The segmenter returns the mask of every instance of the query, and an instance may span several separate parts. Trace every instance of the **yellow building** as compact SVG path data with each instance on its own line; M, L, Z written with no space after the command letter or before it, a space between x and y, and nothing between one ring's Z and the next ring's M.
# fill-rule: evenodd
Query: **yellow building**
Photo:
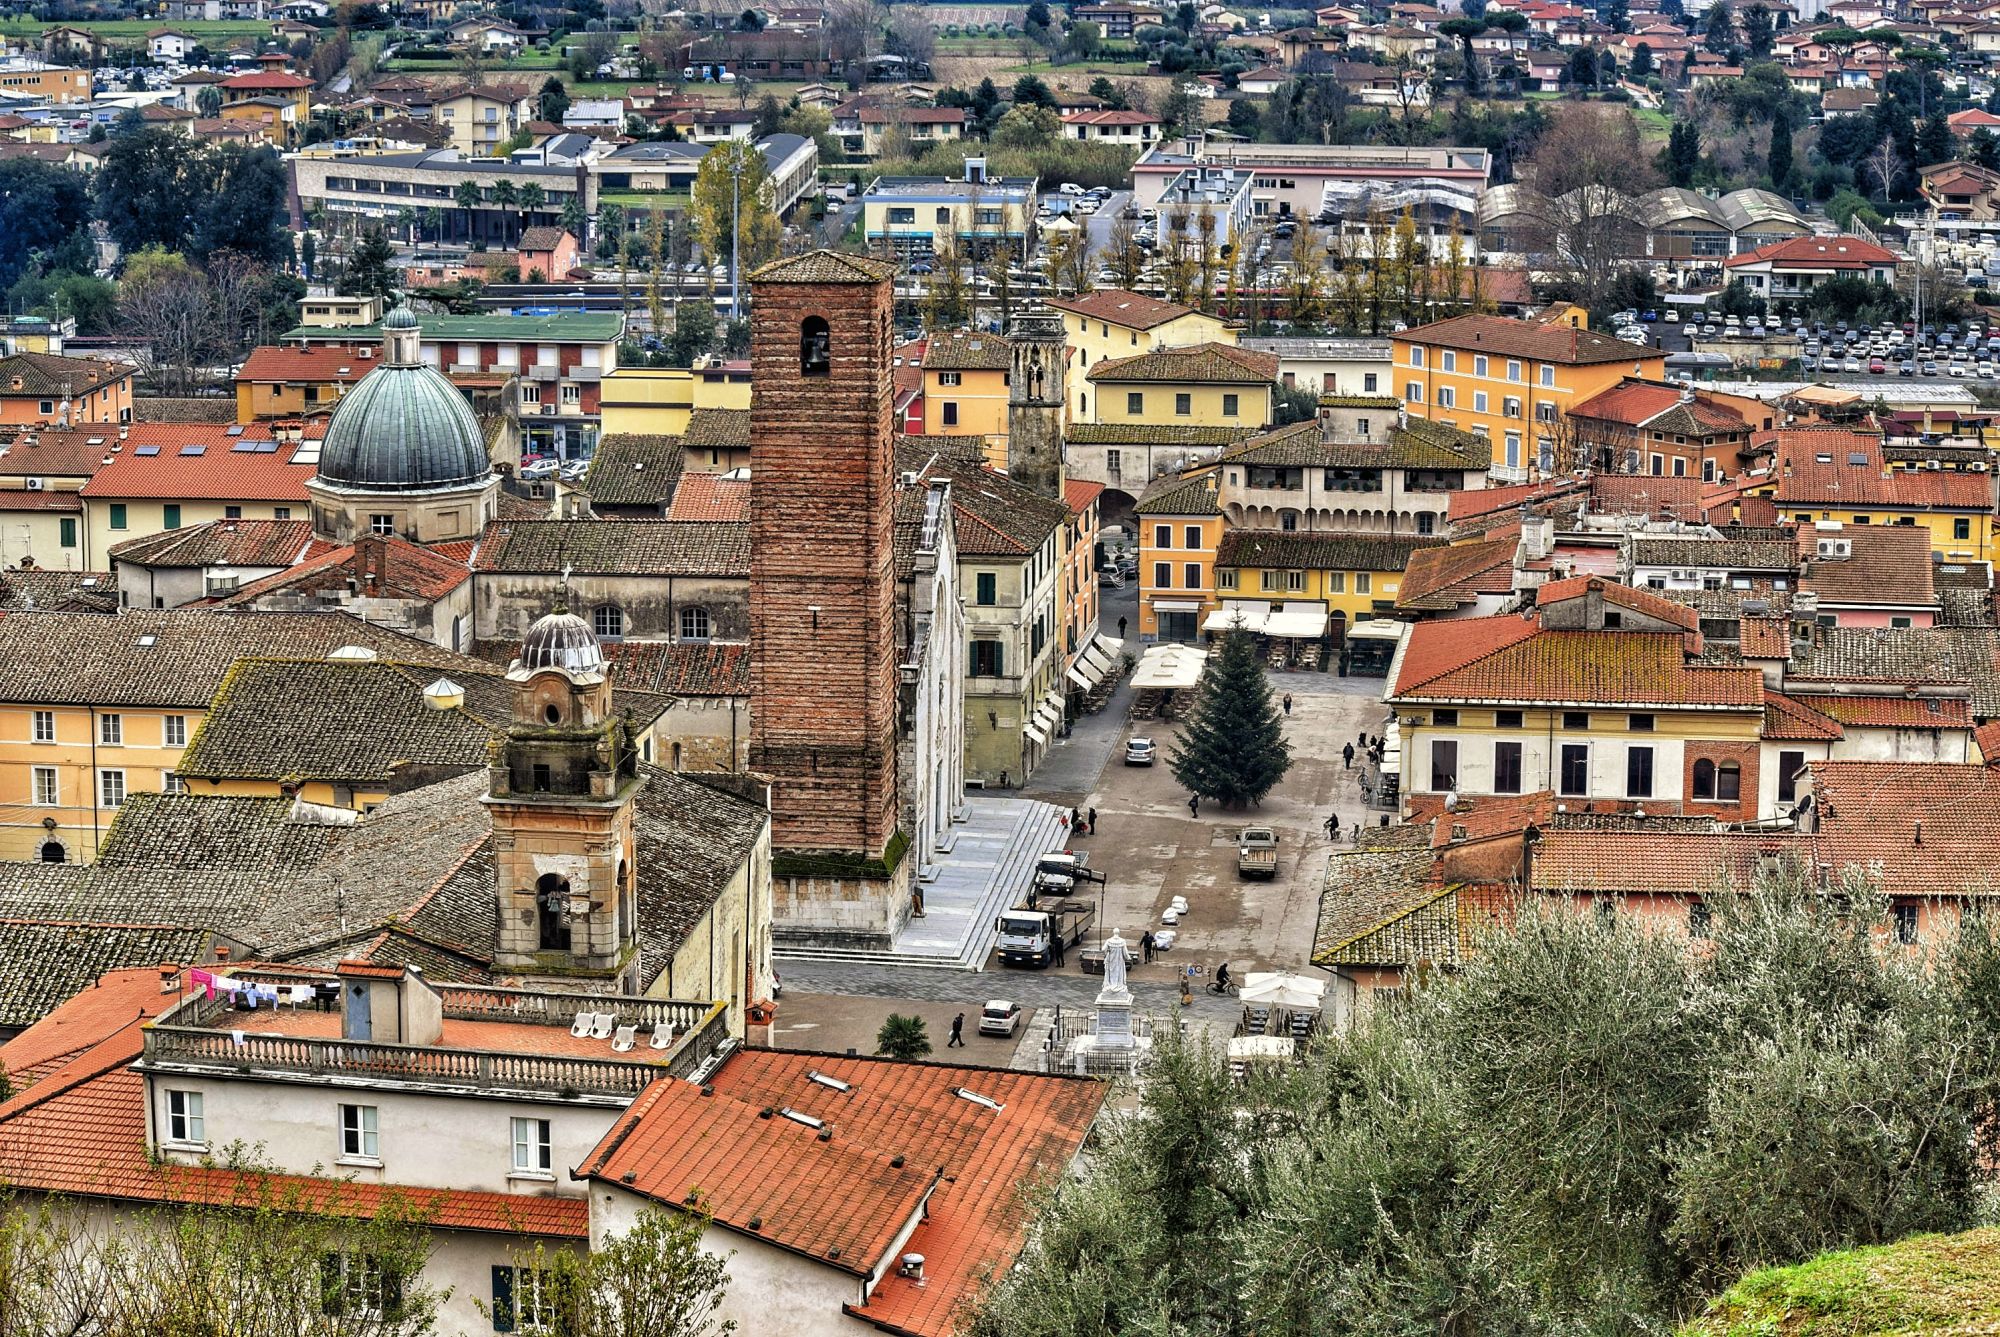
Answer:
M997 334L960 331L930 335L922 362L924 433L930 435L979 438L987 445L988 460L1003 459L1008 430L1009 387L1012 346L1009 340Z
M654 367L620 367L603 375L599 386L603 435L678 436L688 431L694 412L705 409L748 412L751 395L749 362L725 362L717 360L696 368Z
M235 377L238 423L249 424L262 419L295 418L308 414L329 412L353 385L379 364L379 345L299 344L254 348Z
M306 482L314 476L318 442L278 441L266 429L178 423L137 425L125 436L122 445L83 487L85 562L103 561L113 544L217 520L308 518L310 508Z
M94 554L98 566L93 567L83 541L84 506L79 493L117 441L117 428L93 427L20 431L10 443L0 447L0 567L20 567L25 560L42 569L54 571L110 570L102 551Z
M1213 603L1213 563L1223 537L1224 521L1217 503L1216 468L1211 466L1189 475L1161 480L1140 499L1135 507L1139 537L1139 633L1144 640L1191 642L1198 640L1203 610Z
M1238 333L1219 318L1188 307L1125 290L1105 289L1072 298L1049 298L1045 305L1062 313L1066 339L1071 356L1068 372L1077 389L1071 422L1099 421L1090 416L1089 389L1081 377L1098 363L1165 348L1210 343L1236 344Z
M0 69L0 92L31 99L44 99L56 103L90 102L92 95L92 78L90 70L64 67Z
M1838 428L1820 427L1777 432L1769 480L1752 491L1769 493L1783 519L1795 520L1804 528L1825 520L1845 525L1916 525L1929 529L1934 557L1952 563L1989 561L1993 552L1992 478L1988 473L1938 469L1892 469L1885 460L1880 436Z
M129 610L117 614L29 612L0 617L0 661L10 665L0 690L0 860L91 861L117 810L130 794L183 791L177 767L235 660L256 655L321 660L338 648L358 644L382 655L460 674L490 666L340 614Z
M377 326L385 314L383 299L378 295L353 296L317 295L300 300L300 325L309 328L348 328Z
M1086 388L1078 397L1078 422L1110 424L1146 423L1178 426L1263 429L1274 421L1278 357L1274 354L1253 352L1219 342L1167 349L1096 363L1085 376Z
M1254 621L1256 614L1282 604L1284 611L1317 610L1325 615L1327 636L1337 645L1345 628L1392 611L1409 557L1416 550L1443 545L1443 540L1376 533L1314 533L1235 529L1223 535L1214 563L1214 590L1203 621L1206 627L1219 614L1243 608Z
M0 424L45 426L92 423L122 424L131 422L135 370L130 364L33 352L18 352L0 359Z
M1494 445L1493 476L1507 482L1526 482L1532 474L1550 470L1569 409L1613 387L1627 376L1664 379L1664 353L1587 330L1582 314L1572 308L1554 324L1483 315L1459 316L1392 336L1392 368L1407 412L1486 436Z

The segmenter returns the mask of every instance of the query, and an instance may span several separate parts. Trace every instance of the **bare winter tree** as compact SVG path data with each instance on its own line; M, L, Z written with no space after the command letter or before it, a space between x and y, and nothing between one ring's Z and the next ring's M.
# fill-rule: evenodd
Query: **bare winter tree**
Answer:
M1893 192L1895 180L1903 169L1903 161L1891 136L1885 136L1879 145L1866 156L1864 163L1868 174L1874 178L1884 199L1888 199Z
M160 394L171 397L186 396L207 378L205 369L222 345L222 328L217 311L214 290L207 277L177 255L143 251L129 260L125 278L120 288L119 309L126 328L138 337L140 371Z
M1528 242L1538 254L1538 264L1566 281L1576 301L1595 306L1621 271L1642 253L1643 226L1637 201L1660 184L1636 122L1628 111L1578 103L1559 105L1534 155L1520 173L1524 211L1531 220Z

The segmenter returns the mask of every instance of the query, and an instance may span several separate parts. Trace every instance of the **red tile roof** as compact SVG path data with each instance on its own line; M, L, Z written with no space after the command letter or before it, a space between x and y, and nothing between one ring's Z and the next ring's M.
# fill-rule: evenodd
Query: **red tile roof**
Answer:
M1769 740L1798 741L1832 741L1844 738L1845 733L1839 722L1786 694L1767 687L1765 691L1765 711L1762 738Z
M1938 601L1934 583L1931 531L1918 525L1849 525L1836 534L1803 524L1796 533L1802 565L1799 589L1817 594L1821 604L1936 608ZM1844 558L1818 559L1817 543L1826 537L1848 540L1851 554Z
M669 520L712 521L750 521L750 482L744 479L729 479L716 474L684 472L677 484L665 518Z
M924 1282L886 1276L863 1304L845 1306L847 1312L895 1333L944 1334L958 1328L962 1304L1017 1253L1027 1225L1021 1187L1065 1171L1108 1093L1102 1084L1084 1079L944 1064L745 1049L730 1057L709 1080L712 1096L684 1081L659 1081L646 1091L586 1161L581 1173L674 1206L686 1203L694 1189L718 1225L860 1276L882 1262L921 1205L924 1218L900 1249L926 1257ZM786 1108L823 1120L831 1136L784 1116ZM969 1089L1000 1104L997 1110L956 1094ZM811 1080L814 1071L848 1085L844 1091Z
M1699 615L1693 607L1597 575L1585 575L1545 583L1536 592L1536 607L1545 608L1583 597L1594 589L1599 592L1607 603L1669 623L1690 632L1699 630Z
M1485 487L1458 491L1449 494L1447 516L1448 522L1455 523L1516 508L1522 505L1575 490L1579 485L1566 479L1557 481Z
M1747 887L1755 878L1759 859L1772 855L1811 864L1813 852L1812 838L1792 833L1735 833L1664 830L1612 831L1556 828L1544 831L1530 866L1533 888L1539 891L1568 892L1642 893L1701 898L1715 891L1725 878L1737 887Z
M1980 756L1988 766L2000 765L2000 719L1988 721L1976 727L1973 732L1973 737Z
M1707 707L1731 710L1762 710L1762 675L1753 669L1687 663L1683 635L1615 630L1550 631L1519 615L1418 624L1405 642L1401 671L1390 695L1419 700L1467 700L1592 707L1655 706L1665 708Z
M1088 110L1067 113L1060 118L1065 125L1124 126L1161 125L1161 119L1146 112L1118 109Z
M1800 705L1847 726L1904 729L1936 729L1969 730L1972 724L1969 703L1966 699L1933 697L1836 695L1810 695L1794 693L1792 697Z
M304 344L258 347L252 350L235 379L239 382L266 383L353 383L381 364L379 344Z
M94 474L119 440L117 426L108 424L93 424L85 427L61 429L41 428L21 431L10 444L0 445L0 476L87 477Z
M1396 603L1399 609L1440 611L1454 609L1476 602L1479 595L1507 595L1513 588L1513 561L1518 545L1518 534L1471 543L1412 551L1405 568Z
M298 443L280 443L272 453L235 449L256 439L261 429L267 441L269 431L254 427L237 430L220 424L148 423L133 425L122 450L85 485L82 493L88 498L176 498L246 501L308 502L305 482L315 474L314 466L290 464ZM140 455L144 447L156 448L158 454ZM197 448L200 454L184 453Z
M256 90L291 90L314 87L312 79L288 73L261 71L227 79L220 85L225 89L249 91Z
M1596 474L1590 480L1590 509L1597 514L1643 516L1692 520L1702 515L1702 485L1699 478L1644 475Z
M132 1010L89 1002L72 1012L68 1030L52 1039L38 1034L48 1022L40 1022L1 1050L0 1056L43 1054L96 1032L97 1041L0 1106L0 1180L19 1188L83 1197L146 1202L275 1204L289 1210L368 1218L391 1208L443 1228L579 1240L589 1238L587 1200L366 1184L295 1175L265 1175L217 1167L154 1163L147 1154L144 1078L129 1067L142 1051L143 1006L135 983L119 983L119 999L131 998Z
M1076 479L1066 479L1065 484L1064 499L1073 515L1081 516L1099 497L1105 489L1105 484Z
M1991 481L1986 475L1970 472L1886 469L1878 436L1839 429L1789 429L1773 433L1779 475L1773 495L1778 504L1912 509L1992 510Z
M1193 308L1121 289L1103 289L1073 298L1048 298L1045 303L1048 307L1131 329L1146 330L1196 313Z
M1684 390L1678 386L1632 378L1626 379L1571 409L1572 416L1636 426L1678 407L1684 407L1698 425L1707 430L1719 432L1744 431L1747 426L1739 415L1695 393L1683 401Z
M1811 785L1818 816L1821 859L1830 870L1855 865L1877 872L1884 891L1893 896L1928 897L1995 892L1994 832L2000 829L2000 771L1985 766L1936 763L1832 761L1811 763Z
M1852 236L1794 238L1768 244L1725 260L1725 268L1768 262L1790 268L1846 270L1862 270L1872 266L1894 266L1896 255L1880 247Z
M1660 351L1566 324L1549 325L1490 315L1464 315L1420 326L1392 337L1399 342L1488 353L1572 365L1627 361L1658 360L1663 356Z
M0 1046L0 1071L14 1073L77 1057L135 1018L151 1018L182 1001L178 990L161 993L158 969L147 967L108 971L94 985L70 998L6 1044Z

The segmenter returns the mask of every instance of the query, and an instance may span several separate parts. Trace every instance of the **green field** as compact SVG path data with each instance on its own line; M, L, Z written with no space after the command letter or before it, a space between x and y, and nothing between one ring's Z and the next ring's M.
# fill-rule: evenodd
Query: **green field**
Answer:
M138 19L90 21L62 24L23 19L0 21L0 34L38 33L50 27L67 26L94 32L119 42L140 40L156 28L169 27L194 37L228 39L246 36L269 36L271 28L270 21L237 20L167 24L163 21Z

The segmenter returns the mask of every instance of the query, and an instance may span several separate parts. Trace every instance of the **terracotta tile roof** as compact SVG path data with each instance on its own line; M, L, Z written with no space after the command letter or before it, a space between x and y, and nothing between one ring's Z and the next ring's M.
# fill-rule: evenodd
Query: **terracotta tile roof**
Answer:
M231 396L211 397L136 397L133 402L133 418L135 423L214 423L229 424L235 422L235 402Z
M342 590L350 577L375 599L410 599L436 603L471 577L466 563L472 544L423 547L396 536L367 536L360 544L328 549L319 540L297 565L241 586L236 592L215 602L222 608L251 608L296 588L301 599L320 590ZM464 555L455 556L442 550L447 546L464 549Z
M1571 365L1661 359L1661 351L1564 324L1547 325L1497 316L1465 315L1420 326L1394 336L1395 341L1466 350Z
M1830 870L1856 864L1876 874L1888 895L1927 898L1962 894L1989 895L1995 893L1994 832L2000 829L2000 771L1985 766L1936 763L1824 761L1810 764L1813 799L1818 816L1821 859Z
M1873 266L1894 266L1898 257L1885 249L1852 236L1789 238L1764 245L1724 260L1725 269L1766 262L1789 268L1860 270Z
M1129 329L1146 330L1196 313L1193 308L1121 289L1103 289L1073 298L1048 298L1044 304L1048 307Z
M1989 767L2000 764L2000 720L1990 720L1974 728L1973 735L1979 755Z
M927 342L922 365L925 371L954 371L973 370L1008 371L1012 362L1012 343L1002 335L981 332L957 331L932 334Z
M6 920L0 922L0 957L7 965L0 977L0 1026L28 1028L0 1047L0 1070L16 1076L16 1091L25 1089L17 1079L22 1071L78 1056L133 1019L153 1017L182 1001L178 990L161 993L158 965L187 965L206 956L209 933L159 925L102 925ZM100 970L89 967L93 949L108 931L128 936L131 951L124 960L142 959L147 949L160 948L156 963L143 967Z
M734 521L746 523L750 520L750 480L726 478L716 474L693 472L682 475L665 518L676 521Z
M1792 693L1794 700L1800 705L1847 726L1900 729L1969 730L1972 726L1968 700L1958 698L1929 696L1914 698L1901 696L1814 695Z
M114 560L155 568L199 568L213 565L285 567L306 558L334 550L331 546L314 539L310 520L221 520L133 539L114 545L107 554Z
M1702 484L1698 478L1643 475L1595 474L1590 480L1589 509L1596 514L1696 520L1702 516L1701 494Z
M616 688L630 688L673 696L747 696L750 689L748 646L737 642L666 642L627 640L603 646Z
M584 575L677 575L748 576L750 563L748 523L598 520L497 521L486 528L475 557L474 573L519 573L558 574L567 566Z
M1557 604L1583 597L1594 590L1609 604L1678 626L1689 632L1698 630L1698 615L1693 608L1655 594L1594 575L1585 575L1545 583L1536 590L1536 607L1545 609Z
M1736 572L1794 572L1798 564L1797 543L1789 536L1774 539L1726 538L1719 539L1679 536L1634 535L1628 542L1633 565L1707 569Z
M1221 514L1216 500L1217 488L1214 470L1189 478L1168 477L1157 480L1148 487L1135 506L1136 514L1147 515L1212 516Z
M1067 125L1108 126L1141 126L1162 124L1160 118L1138 111L1118 109L1076 111L1064 114L1061 119Z
M1755 880L1759 859L1774 856L1812 867L1813 839L1794 833L1729 833L1720 831L1552 829L1544 831L1530 866L1533 890L1557 893L1591 892L1659 894L1700 898L1728 886L1745 889Z
M1340 966L1456 964L1462 951L1455 886L1434 883L1429 828L1416 822L1365 833L1363 849L1335 852L1329 859L1318 915L1311 963L1327 970Z
M511 721L512 689L500 675L454 671L448 677L464 691L465 704L448 709L435 709L424 697L426 687L444 675L436 668L375 661L241 659L233 665L180 760L179 773L200 779L291 779L387 785L397 765L485 767L490 747Z
M1990 627L1889 629L1860 627L1816 628L1811 639L1794 643L1785 673L1787 683L1797 691L1811 691L1806 684L1887 683L1902 686L1958 685L1971 687L1972 713L1979 718L2000 717L2000 631Z
M1927 528L1914 525L1850 525L1833 535L1810 526L1800 526L1796 542L1802 565L1800 589L1817 594L1823 604L1929 608L1937 605L1931 556L1932 534ZM1848 540L1852 545L1850 557L1821 559L1816 556L1818 540L1832 537Z
M1791 653L1791 639L1789 622L1784 618L1746 618L1741 620L1739 645L1741 654L1746 657L1764 659L1788 659Z
M1119 359L1106 359L1092 365L1085 378L1096 383L1234 384L1258 385L1276 381L1280 360L1277 354L1241 349L1232 345L1212 342L1150 352Z
M1515 510L1525 505L1573 493L1581 489L1582 483L1565 479L1548 482L1482 487L1457 491L1449 495L1447 514L1448 521L1455 524L1487 515Z
M1073 516L1082 516L1089 507L1094 504L1105 490L1105 484L1078 479L1065 479L1064 500Z
M1779 474L1773 494L1778 504L1907 509L1992 510L1991 483L1987 475L1970 472L1886 469L1878 436L1843 430L1784 430L1774 434Z
M155 1164L147 1155L144 1079L129 1066L142 1049L139 1023L134 1019L0 1108L0 1177L17 1188L120 1201L274 1205L318 1214L370 1218L388 1210L419 1217L434 1227L580 1241L588 1238L588 1202L584 1199L401 1187L289 1175L265 1175L216 1167Z
M13 612L45 611L111 613L119 608L116 577L109 573L37 570L0 572L0 611Z
M1200 447L1227 447L1255 434L1255 429L1234 427L1218 428L1135 422L1123 423L1071 424L1064 434L1069 445L1174 445Z
M0 489L0 512L82 512L83 504L79 493L71 491Z
M87 478L96 472L119 439L117 425L93 424L83 428L21 430L11 442L0 446L0 475L15 477L27 476Z
M1402 572L1416 551L1443 546L1441 539L1371 533L1311 533L1268 530L1233 529L1224 534L1215 561L1216 567L1253 567L1376 572Z
M684 1205L693 1191L719 1226L862 1277L882 1263L921 1208L924 1217L901 1249L926 1257L924 1283L886 1276L862 1304L848 1304L846 1312L893 1332L943 1337L963 1322L962 1305L1017 1253L1027 1225L1023 1186L1065 1172L1108 1094L1104 1084L1084 1079L945 1064L741 1049L708 1079L712 1095L683 1080L652 1085L584 1163L580 1173L672 1206ZM779 1112L790 1109L825 1122L830 1137ZM813 1071L848 1085L841 1091L811 1080ZM998 1109L959 1096L966 1089L998 1102Z
M1708 707L1736 711L1762 709L1762 676L1755 670L1687 663L1682 635L1624 631L1549 631L1517 616L1417 624L1404 644L1402 672L1389 695L1411 700L1467 700L1616 708L1650 705L1665 708Z
M53 612L10 613L0 617L0 661L8 665L0 696L22 703L204 708L236 659L250 655L318 659L347 644L369 647L386 657L472 673L488 666L425 642L339 613L282 613L128 609L113 615Z
M1320 421L1309 420L1257 435L1226 451L1223 458L1236 463L1282 467L1396 469L1425 469L1484 474L1492 462L1492 443L1474 433L1415 417L1389 429L1387 442L1360 440L1327 440Z
M1513 563L1519 543L1513 536L1451 546L1417 549L1410 554L1396 601L1398 611L1449 611L1476 602L1479 595L1505 595L1513 593Z
M865 257L818 250L767 264L749 275L751 282L812 284L833 283L869 284L891 281L897 272L895 265Z
M750 412L746 410L714 409L695 409L682 439L685 447L709 449L748 449L750 445Z
M1835 741L1845 737L1845 732L1838 721L1814 709L1802 699L1797 699L1766 686L1764 700L1765 707L1762 737L1768 740L1797 741Z
M1738 414L1696 392L1689 392L1678 386L1628 377L1617 385L1570 409L1570 416L1617 423L1630 427L1651 423L1659 430L1706 433L1747 431L1749 426Z
M34 352L22 352L0 358L0 397L81 395L87 390L130 378L136 373L132 366L98 359L70 357Z
M1071 513L1065 504L1043 496L963 455L928 455L904 441L897 450L897 469L918 472L925 478L949 478L958 547L961 554L1015 557L1028 556L1040 549L1052 532L1067 524Z
M564 228L552 226L537 226L525 229L521 234L516 249L523 252L534 251L552 251L561 245L563 238L568 234Z
M229 428L206 424L141 424L133 426L122 450L83 487L84 496L93 499L147 498L308 503L306 483L315 473L313 464L291 464L298 443L273 443L268 427ZM256 444L276 445L269 451L243 448Z
M234 90L292 90L314 87L313 80L301 76L282 72L260 71L232 77L222 82L222 87Z
M277 384L305 383L351 385L381 364L379 343L350 345L334 344L299 344L257 347L251 351L235 378L240 383Z

